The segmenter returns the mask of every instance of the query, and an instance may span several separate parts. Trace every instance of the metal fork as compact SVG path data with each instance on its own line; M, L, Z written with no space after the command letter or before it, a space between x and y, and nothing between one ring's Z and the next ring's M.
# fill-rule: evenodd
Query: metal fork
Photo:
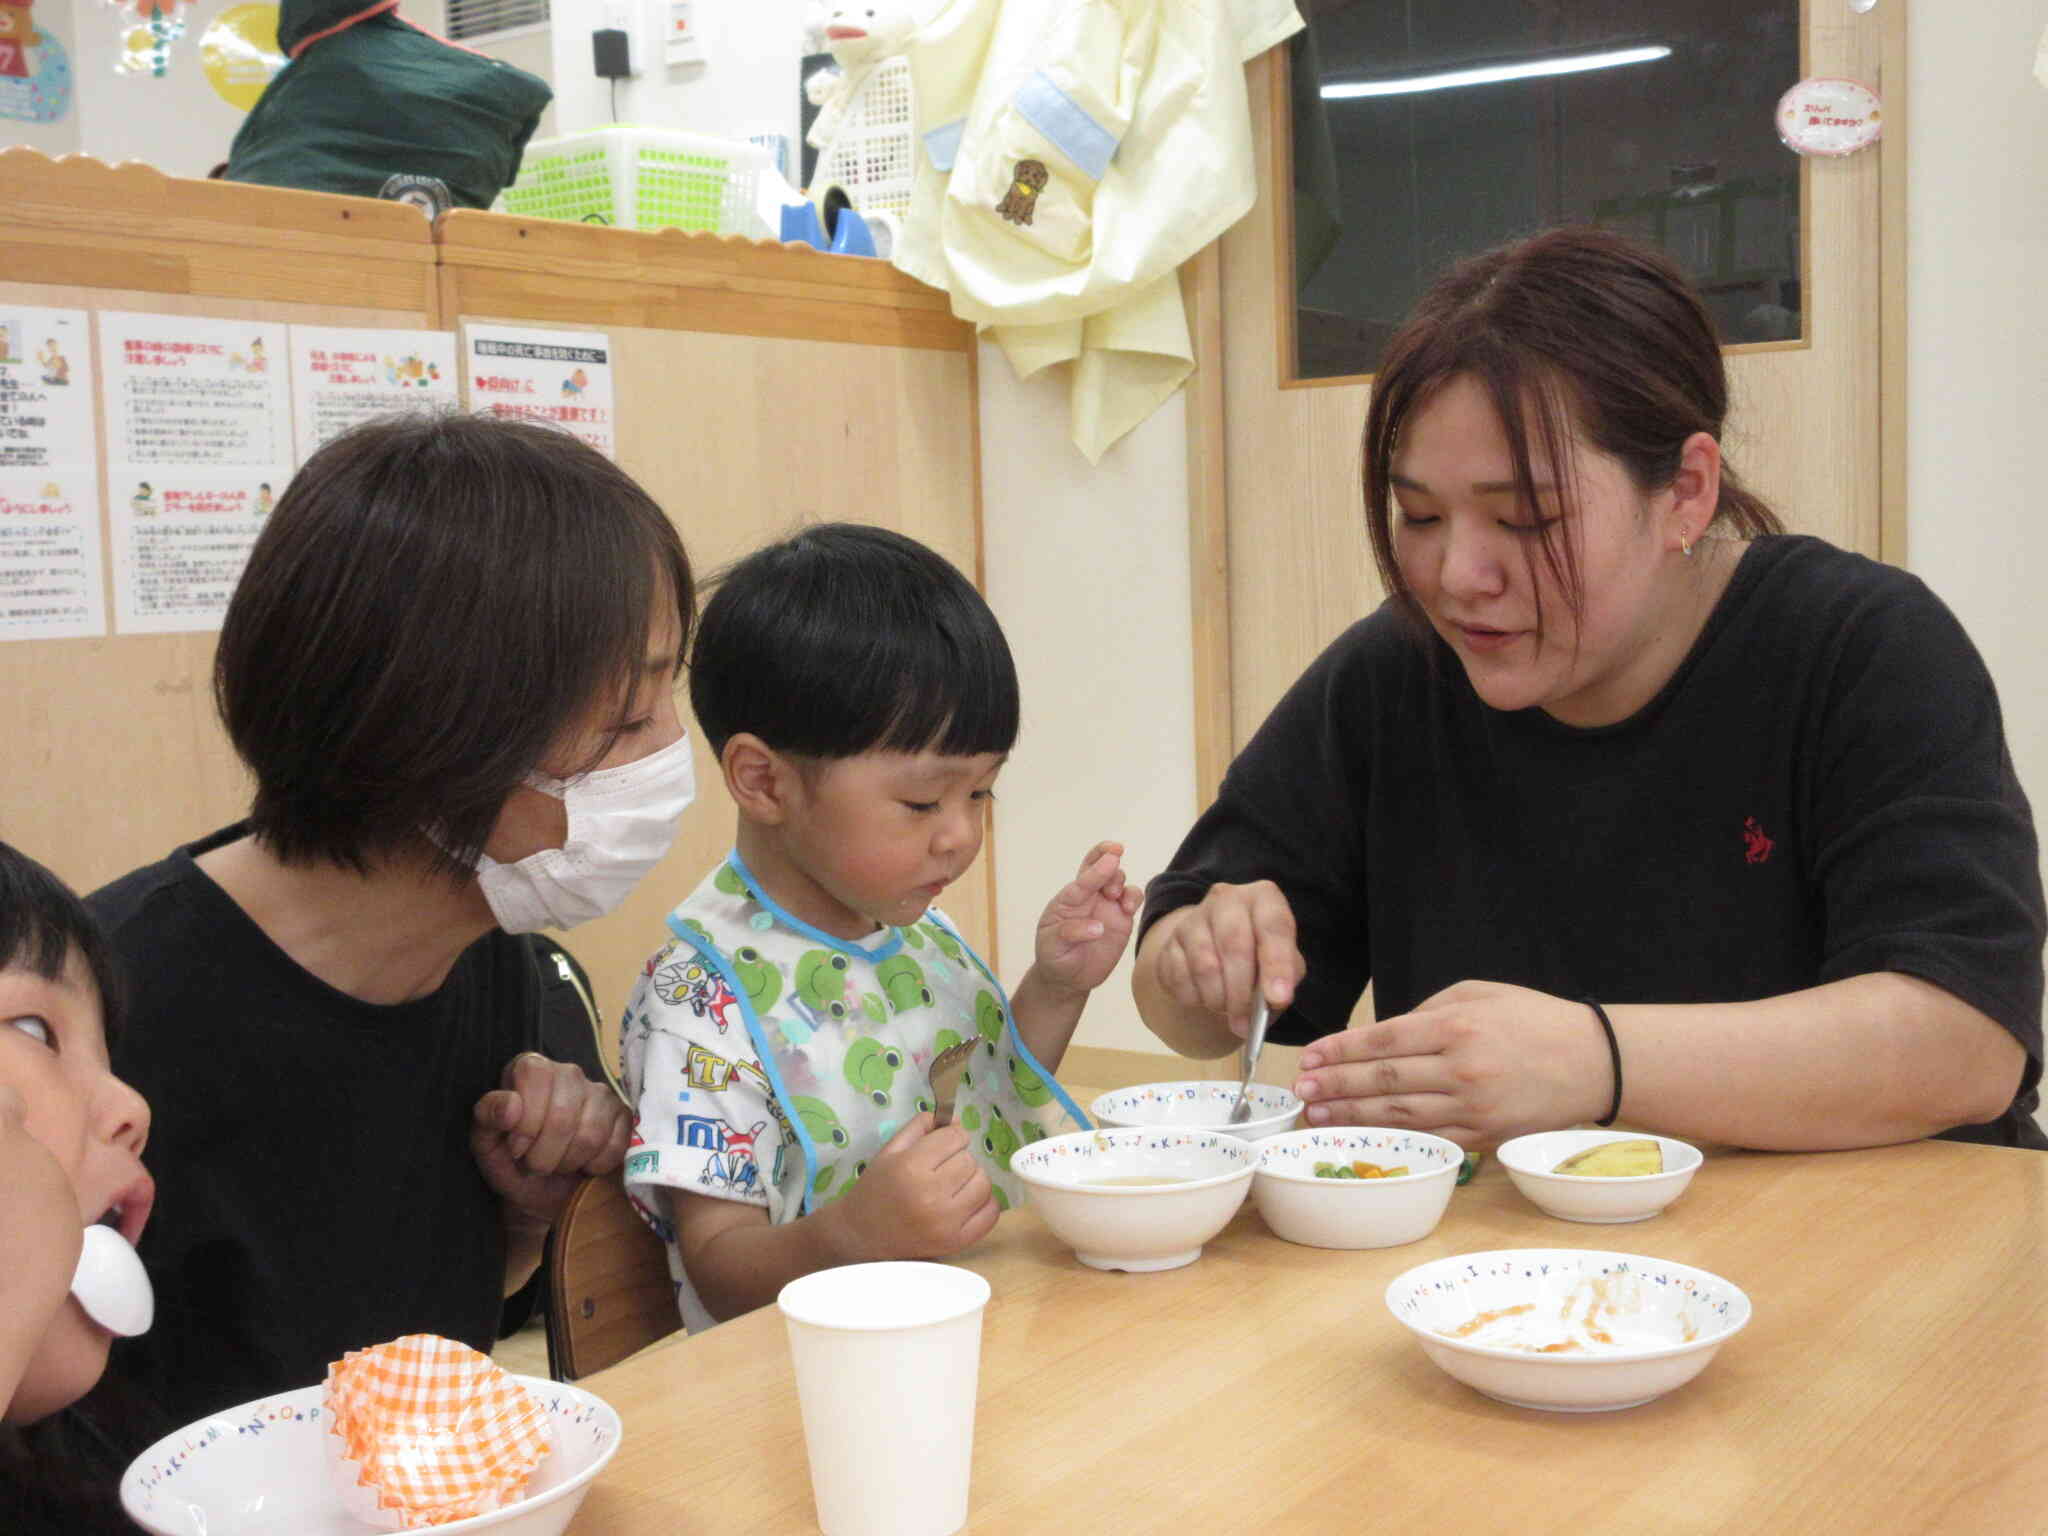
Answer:
M950 1122L960 1080L973 1053L980 1041L978 1037L961 1041L940 1052L932 1062L928 1073L934 1109L934 1128L942 1127Z
M1242 1078L1237 1100L1227 1120L1229 1126L1247 1123L1251 1116L1249 1089L1270 1021L1270 1008L1264 996L1260 994L1256 999L1242 1051L1243 1065Z

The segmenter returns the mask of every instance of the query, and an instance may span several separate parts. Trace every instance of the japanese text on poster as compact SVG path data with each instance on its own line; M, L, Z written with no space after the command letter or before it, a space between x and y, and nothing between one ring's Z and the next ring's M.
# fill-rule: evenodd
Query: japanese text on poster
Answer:
M614 396L610 342L606 334L472 325L465 328L468 404L472 411L533 419L565 429L613 457L616 453Z
M100 348L106 398L108 492L112 516L117 630L126 633L202 630L217 627L256 534L293 468L284 325L108 312L100 317Z
M38 470L60 465L91 468L96 462L93 377L89 347L88 318L85 312L0 306L0 470Z
M459 404L455 339L450 333L428 331L364 330L295 326L291 328L292 373L296 448L301 462L328 440L363 422L398 411L444 409Z
M106 621L95 470L73 467L32 474L0 470L0 640L67 638L105 635Z
M107 628L99 519L93 375L88 316L82 311L0 306L0 641L104 635Z

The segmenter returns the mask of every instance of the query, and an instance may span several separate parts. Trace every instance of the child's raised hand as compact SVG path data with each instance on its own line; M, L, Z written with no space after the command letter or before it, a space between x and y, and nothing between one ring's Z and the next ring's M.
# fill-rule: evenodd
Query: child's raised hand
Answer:
M0 1233L6 1234L7 1261L0 1265L0 1316L7 1318L6 1333L18 1326L36 1340L68 1294L82 1246L84 1225L70 1180L50 1152L27 1130L25 1101L14 1087L0 1082ZM0 1383L1 1409L12 1383ZM0 1359L12 1353L0 1342Z
M1041 916L1036 933L1036 964L1044 980L1072 992L1087 993L1102 983L1113 970L1128 943L1143 896L1142 888L1128 882L1120 861L1124 846L1107 841L1096 844L1082 862L1078 876L1057 893Z
M920 1113L895 1133L845 1195L825 1208L839 1225L848 1262L936 1258L955 1253L981 1239L994 1227L999 1213L989 1179L971 1154L966 1135L956 1124L934 1129L931 1113Z

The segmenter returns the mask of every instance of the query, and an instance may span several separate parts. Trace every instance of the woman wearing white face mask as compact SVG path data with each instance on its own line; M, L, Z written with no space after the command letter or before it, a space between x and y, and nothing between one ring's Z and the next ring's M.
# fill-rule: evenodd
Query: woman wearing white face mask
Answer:
M216 658L215 699L256 785L249 817L90 897L131 980L136 1006L115 1067L154 1102L161 1213L140 1248L159 1288L158 1329L115 1354L111 1373L180 1423L270 1392L311 1384L345 1351L424 1331L491 1348L503 1297L532 1274L549 1224L582 1177L620 1165L632 1120L612 1090L536 1053L538 990L524 931L585 921L611 910L666 852L695 781L673 690L695 603L690 564L672 523L623 470L565 434L502 419L451 416L382 421L337 439L307 462L266 523L228 610ZM139 1449L146 1426L98 1423L125 1450Z

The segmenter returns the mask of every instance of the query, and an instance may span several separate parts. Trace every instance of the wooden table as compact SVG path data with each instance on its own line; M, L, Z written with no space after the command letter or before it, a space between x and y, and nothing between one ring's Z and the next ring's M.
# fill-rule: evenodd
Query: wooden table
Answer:
M991 1238L960 1258L993 1284L984 1331L970 1532L1159 1533L1720 1532L2048 1532L2048 1155L1932 1142L1845 1154L1714 1154L1679 1203L1648 1223L1603 1228L1551 1220L1526 1203L1491 1159L1423 1242L1353 1254L1292 1246L1272 1236L1249 1203L1192 1267L1143 1276L1089 1271L1028 1211L1007 1215ZM1385 1284L1418 1262L1461 1252L1520 1246L1607 1248L1706 1267L1747 1290L1755 1317L1694 1382L1647 1406L1603 1415L1550 1414L1501 1406L1439 1373L1384 1307ZM794 1386L780 1315L770 1306L691 1340L679 1336L584 1382L623 1414L624 1443L571 1528L575 1536L672 1536L816 1530Z

